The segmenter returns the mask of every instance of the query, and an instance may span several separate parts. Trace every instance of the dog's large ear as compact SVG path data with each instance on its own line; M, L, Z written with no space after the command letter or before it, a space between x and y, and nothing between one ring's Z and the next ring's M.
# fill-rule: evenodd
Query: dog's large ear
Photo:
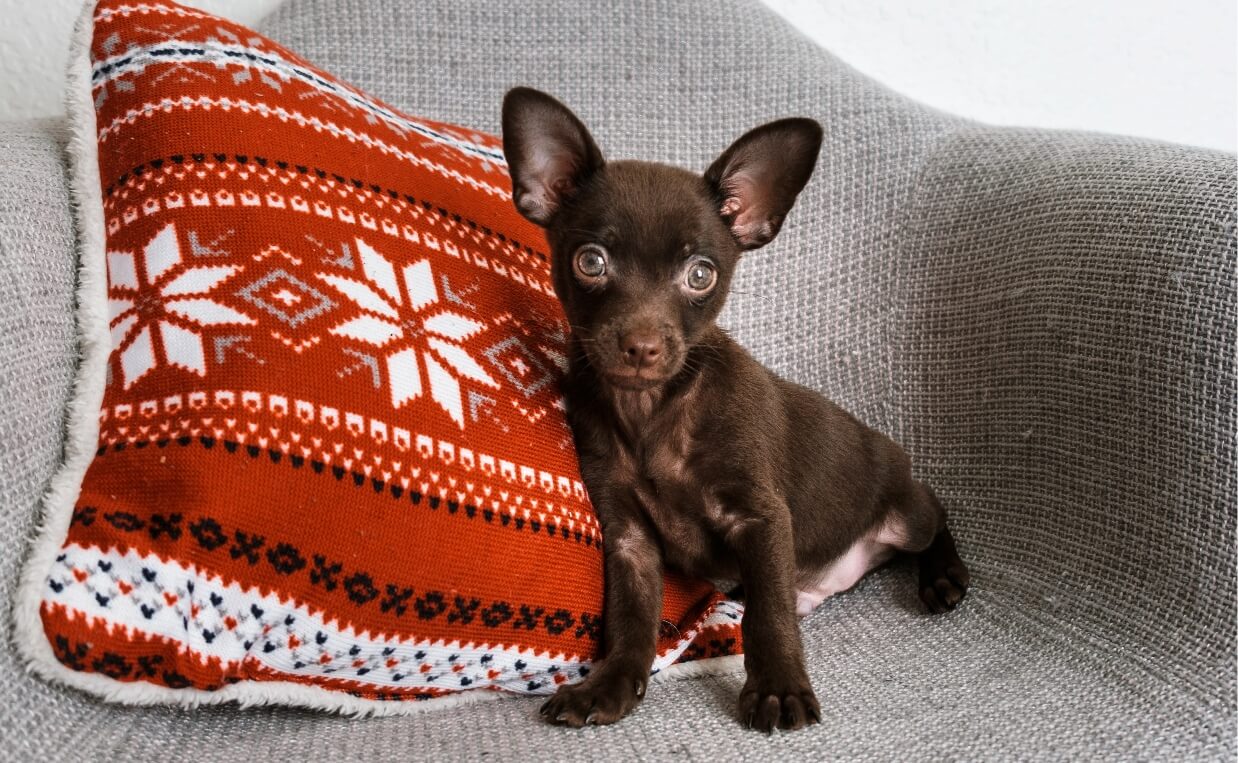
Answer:
M584 125L568 108L548 94L527 87L517 87L507 92L502 105L503 147L513 184L513 202L520 213L536 224L546 226L566 200L576 193L587 178L603 166L604 161L600 151Z
M764 246L776 236L786 215L812 173L822 141L822 128L815 120L801 118L790 118L769 123L751 130L733 143L706 171L705 178L718 197L719 213L729 225L733 236L743 250Z

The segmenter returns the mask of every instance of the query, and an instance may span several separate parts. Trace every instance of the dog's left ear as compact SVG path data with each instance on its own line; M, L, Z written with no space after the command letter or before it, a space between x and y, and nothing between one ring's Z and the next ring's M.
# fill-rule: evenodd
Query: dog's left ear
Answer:
M788 118L765 124L750 131L738 139L709 167L704 176L719 200L719 213L728 224L737 243L744 249L755 249L769 243L777 234L786 215L811 175L821 146L823 130L817 121L804 118Z

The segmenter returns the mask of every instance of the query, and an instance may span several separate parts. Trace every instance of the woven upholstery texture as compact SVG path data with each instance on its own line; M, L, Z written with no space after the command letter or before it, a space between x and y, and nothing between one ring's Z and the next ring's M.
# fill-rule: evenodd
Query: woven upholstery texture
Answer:
M23 539L33 517L30 511L60 458L64 408L71 389L75 364L74 286L73 231L67 203L64 144L67 137L62 124L54 121L0 124L0 174L5 180L0 207L0 260L6 276L0 283L0 407L0 442L4 442L0 471L0 531L6 539ZM5 551L0 575L7 585L22 554Z
M1232 759L1235 754L1235 325L1235 164L1233 155L1114 137L984 127L926 109L889 92L816 48L755 2L676 3L645 0L567 2L498 0L407 4L392 0L291 0L260 29L320 66L403 109L494 132L502 91L526 83L556 93L581 114L608 156L667 160L700 170L741 131L776 116L803 114L823 121L827 137L817 172L776 242L747 260L724 318L736 336L774 369L820 390L905 445L946 504L976 584L960 611L940 619L921 614L908 565L898 563L821 608L802 623L806 650L826 718L820 727L768 739L742 730L731 716L742 676L659 683L634 715L615 727L568 732L538 722L535 701L514 699L407 718L360 721L285 710L138 711L109 707L23 677L0 689L0 758L124 755L155 760L171 752L203 760L225 760L255 749L286 757L447 758L711 757ZM34 509L33 488L6 496L5 592ZM27 166L36 147L53 173L55 148L45 141L0 142L0 165ZM56 236L13 227L7 186L0 243L7 261L36 234L46 246ZM26 215L67 233L65 202L38 197ZM70 276L72 255L66 240L31 277ZM44 178L18 173L18 200L53 190ZM62 371L60 397L67 391L69 362L49 356L39 363ZM6 354L32 351L5 338L5 373L20 366ZM26 447L27 434L5 432L6 448ZM10 390L4 404L38 405ZM25 414L47 429L55 413ZM56 455L39 452L45 479ZM17 670L7 644L0 669Z
M0 758L20 759L47 749L50 728L38 725L59 702L85 706L65 690L46 685L25 674L11 643L12 607L20 570L35 523L40 496L60 461L66 406L72 389L76 360L74 237L65 164L67 131L61 122L49 121L0 124L0 175L5 181L0 196L0 262L6 275L0 282L0 444L0 545L0 619L5 625L5 639L0 648L0 671L7 677L0 687ZM63 726L69 716L61 715L53 721Z

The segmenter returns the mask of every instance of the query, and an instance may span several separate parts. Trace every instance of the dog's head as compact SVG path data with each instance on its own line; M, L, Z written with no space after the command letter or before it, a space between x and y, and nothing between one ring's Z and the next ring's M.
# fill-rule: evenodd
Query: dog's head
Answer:
M514 205L523 216L545 228L552 253L552 280L576 338L599 375L617 388L647 390L678 375L691 349L720 312L741 252L765 245L775 237L795 199L811 175L823 137L819 124L809 119L783 119L756 128L736 140L702 175L660 164L631 161L606 162L588 130L570 110L547 94L527 88L514 88L504 98L502 120L504 150L512 177Z

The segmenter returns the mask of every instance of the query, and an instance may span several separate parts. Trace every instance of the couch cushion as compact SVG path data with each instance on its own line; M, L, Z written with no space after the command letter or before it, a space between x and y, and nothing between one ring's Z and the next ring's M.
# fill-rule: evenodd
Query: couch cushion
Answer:
M76 395L81 408L102 398L99 412L72 421L72 436L93 438L94 457L83 478L77 457L57 476L21 605L38 608L44 632L20 634L40 671L113 700L132 702L281 702L355 711L394 712L410 702L487 689L544 694L583 676L601 647L602 537L580 479L557 382L562 372L566 327L553 294L543 236L512 210L500 145L494 138L396 112L245 29L173 3L141 7L105 0L94 10L89 83L94 109L81 114L74 161L92 187L77 187L83 222L82 328L110 345L106 363L84 362ZM656 672L678 661L737 654L739 609L707 583L670 575ZM93 238L100 215L107 241Z

